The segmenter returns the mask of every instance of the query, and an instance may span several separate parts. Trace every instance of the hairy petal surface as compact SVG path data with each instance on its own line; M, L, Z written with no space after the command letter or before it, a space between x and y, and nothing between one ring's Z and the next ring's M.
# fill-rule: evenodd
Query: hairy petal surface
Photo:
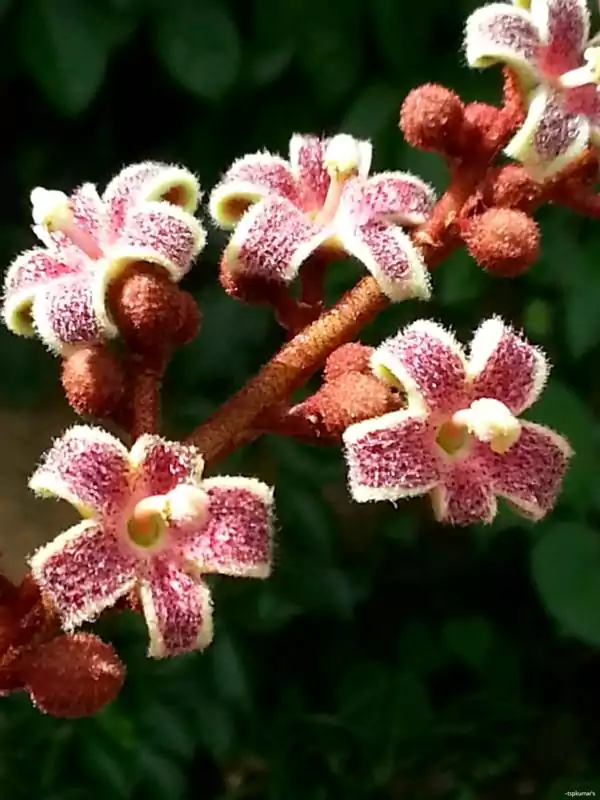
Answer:
M543 352L529 343L498 318L494 317L482 323L476 332L472 341L468 367L468 375L472 382L473 399L485 397L495 399L503 403L516 416L533 404L539 396L546 382L549 371L549 364Z
M61 498L71 503L85 515L98 514L106 516L119 511L128 500L129 488L127 479L128 455L125 446L117 439L102 429L83 425L77 425L67 430L52 446L31 478L29 484L30 488L39 495Z
M323 206L330 184L330 177L325 166L325 153L327 140L311 135L305 135L295 134L290 140L290 161L292 173L296 178L300 194L300 201L304 210L317 210Z
M204 462L200 453L195 447L178 442L172 442L156 435L146 434L137 439L129 454L129 461L135 473L135 480L138 488L142 488L147 495L161 495L169 492L181 483L187 483L194 484L201 478Z
M462 526L478 522L490 523L496 515L497 505L490 483L490 478L480 464L475 459L468 458L463 461L459 460L449 460L440 485L433 490L431 496L434 515L438 521Z
M539 31L541 40L547 45L547 51L545 55L545 61L549 62L546 66L555 66L554 74L562 73L580 66L582 54L589 36L590 16L586 0L532 0L530 12L532 21Z
M204 648L210 644L213 634L211 601L209 589L204 583L185 572L175 564L165 559L157 558L148 563L145 576L139 583L139 593L150 636L149 655L156 659Z
M42 590L51 600L60 615L65 629L70 630L84 622L92 620L132 588L135 581L135 558L120 545L113 531L92 520L87 520L69 529L35 553L30 562L33 576Z
M467 61L471 67L486 67L497 62L505 63L515 69L529 81L538 80L537 58L541 40L535 24L526 10L503 3L492 3L476 10L466 21L465 44Z
M273 491L258 480L249 478L220 476L203 482L202 487L208 494L208 522L199 530L189 537L185 544L183 554L185 558L190 560L199 572L214 572L231 576L267 578L271 569Z
M74 191L69 198L69 204L76 226L88 234L99 244L103 242L106 231L106 222L105 207L94 184L85 183Z
M395 501L405 497L421 495L431 490L440 481L440 465L427 421L402 410L350 426L344 433L343 439L349 474L349 486L352 497L358 502L385 500Z
M435 202L435 193L426 183L415 176L400 172L384 172L372 176L365 180L357 178L349 181L345 184L340 205L340 213L348 215L358 225L374 220L384 220L403 225L418 225L423 223L429 215Z

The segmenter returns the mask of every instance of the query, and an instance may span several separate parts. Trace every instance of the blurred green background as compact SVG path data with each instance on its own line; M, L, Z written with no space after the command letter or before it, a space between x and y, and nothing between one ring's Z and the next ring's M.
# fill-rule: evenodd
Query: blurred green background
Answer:
M483 317L499 312L547 349L555 366L548 389L530 415L569 436L577 453L556 513L535 528L503 510L493 527L458 530L435 526L426 503L363 507L349 504L340 452L268 437L234 455L220 470L253 474L276 484L279 521L274 578L264 583L215 579L216 637L208 652L161 663L145 659L146 634L139 619L123 615L100 622L100 634L114 642L130 671L120 699L92 719L69 723L42 717L19 695L0 700L0 800L213 800L472 800L564 797L566 791L600 791L600 560L597 417L600 400L600 227L565 211L543 209L543 256L526 277L504 282L485 275L461 252L435 272L435 301L426 306L413 302L386 310L364 336L374 344L409 320L424 314L451 324L465 340ZM103 186L124 163L150 158L182 163L199 173L207 192L234 158L262 147L285 153L291 132L348 132L374 140L374 168L410 169L443 190L447 176L440 160L408 149L396 128L399 105L410 88L424 81L443 81L467 99L497 100L499 72L471 73L459 51L464 20L475 4L470 0L247 0L0 0L0 90L3 140L0 251L4 263L30 244L28 195L34 184L66 190L87 179ZM59 390L57 362L36 342L22 341L1 330L0 482L0 544L7 569L16 574L23 568L22 552L59 532L63 510L28 496L25 481L40 454L71 418ZM166 432L187 432L239 387L277 349L283 338L267 310L244 307L225 297L214 278L223 235L213 230L206 253L187 282L206 315L201 337L178 353L169 370L164 396ZM332 300L354 283L361 270L347 261L332 268L328 289Z

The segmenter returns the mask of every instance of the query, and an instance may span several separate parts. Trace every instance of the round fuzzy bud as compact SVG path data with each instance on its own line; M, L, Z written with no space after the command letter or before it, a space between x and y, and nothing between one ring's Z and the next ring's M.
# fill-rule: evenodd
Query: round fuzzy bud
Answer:
M482 134L486 133L498 119L499 109L492 105L482 102L473 102L465 105L464 118L467 126L478 131Z
M171 341L180 324L180 291L176 284L172 283L166 274L158 269L143 265L130 270L111 285L109 295L111 311L115 322L124 340L136 349L151 350L162 347Z
M456 151L456 142L462 130L464 115L464 105L457 95L445 87L435 84L426 84L411 91L406 97L401 109L400 118L400 127L408 143L422 150L452 154Z
M491 274L504 277L513 277L522 273L532 265L539 255L540 235L537 223L521 211L501 208L494 208L468 222L463 231L463 238L470 254L480 266Z
M125 378L123 368L117 357L103 346L90 346L76 351L63 360L61 378L64 391L70 406L80 415L88 415L100 418L109 416L120 401L125 391Z
M178 345L183 345L192 341L198 334L201 324L202 316L195 299L190 293L183 291L179 291L179 326L173 335L172 340L173 344Z
M342 375L322 386L309 402L321 419L324 428L330 434L338 436L350 425L367 419L380 416L398 407L398 399L387 385L380 381L373 375L353 372Z
M336 350L328 357L324 367L323 378L324 382L329 382L348 373L355 373L370 374L370 359L373 352L374 348L356 342L343 345Z
M541 194L543 190L541 184L533 181L523 166L515 164L511 164L495 168L488 173L484 195L484 200L487 205L502 208L515 208L523 203L528 204L534 202Z
M115 698L122 686L125 674L125 668L118 658L112 646L103 642L93 634L79 633L61 636L32 650L22 664L21 673L34 704L43 712L55 717L72 718L91 716Z

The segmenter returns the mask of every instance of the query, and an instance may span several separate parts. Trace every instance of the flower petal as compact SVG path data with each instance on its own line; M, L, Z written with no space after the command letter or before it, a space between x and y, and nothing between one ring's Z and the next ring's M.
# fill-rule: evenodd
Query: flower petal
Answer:
M303 262L321 245L329 238L330 232L326 229L315 226L291 203L287 199L274 197L256 204L245 214L231 238L224 253L223 261L226 268L234 274L241 274L281 283L291 282L296 276Z
M127 501L130 493L127 480L128 460L127 449L119 440L100 428L76 424L56 440L29 481L30 488L40 496L53 496L66 500L80 510L83 515L101 514L106 516L119 511Z
M466 58L471 67L486 67L497 62L508 64L529 81L537 80L537 59L540 42L540 37L536 27L527 11L504 3L492 3L476 10L467 20L465 35Z
M140 581L139 593L150 636L149 656L159 658L205 648L211 643L213 633L210 591L204 583L188 574L172 563L164 559L157 558L148 563L146 578Z
M551 510L559 492L561 483L573 452L568 442L554 431L541 425L523 421L520 438L504 455L496 454L487 448L485 457L486 467L490 474L492 487L495 493L508 499L518 512L531 519L538 520Z
M40 248L36 248L24 252L15 259L6 273L4 287L4 300L2 312L5 323L12 332L20 335L31 336L35 334L31 316L31 307L35 296L39 289L53 281L79 272L79 265L59 260L48 250Z
M158 265L164 268L174 282L179 281L190 269L192 262L204 247L207 235L199 220L180 208L165 202L146 202L138 205L129 212L118 238L110 252L112 273L118 273L129 262L143 261Z
M291 169L298 183L301 196L302 207L305 211L320 210L324 203L330 184L330 177L325 166L325 152L327 140L311 135L294 134L291 139L289 148Z
M185 168L156 162L144 162L138 164L134 164L122 170L108 185L103 194L102 199L106 207L109 240L113 240L119 233L131 208L142 202L150 202L165 201L180 208L189 213L193 213L197 208L200 197L200 187L197 178Z
M505 149L505 154L522 162L533 176L539 181L549 178L583 153L589 141L590 129L589 122L583 116L570 114L566 112L558 95L540 86L532 95L527 116L523 125Z
M204 463L201 455L195 447L177 442L172 442L155 435L146 434L137 439L129 454L129 462L137 475L137 479L144 488L144 492L148 495L160 495L168 493L178 485L184 483L195 483L200 480Z
M359 226L344 224L337 231L338 238L346 252L362 262L376 280L381 290L394 302L399 302L410 297L415 297L425 300L430 298L430 284L428 271L417 249L412 243L408 235L395 225L376 220Z
M184 556L192 562L200 573L211 572L242 577L267 578L271 570L272 519L273 493L269 487L257 480L250 478L221 476L203 481L202 487L209 495L209 518L206 525L186 541Z
M476 332L472 341L467 373L472 382L473 398L491 398L502 402L516 416L533 404L543 390L549 371L549 365L543 352L529 343L498 318L494 317L482 323Z
M233 228L252 204L272 195L286 198L297 205L301 202L297 185L288 162L282 158L268 153L256 153L242 158L234 162L217 187L212 191L209 206L211 215L217 224L224 228Z
M551 68L552 74L557 75L580 66L583 52L589 36L590 16L586 0L532 0L530 10L531 20L538 30L542 41L548 46L543 58L547 66Z
M454 411L462 406L466 395L466 361L462 348L451 334L439 325L428 320L418 320L396 335L383 342L373 353L371 363L374 374L384 380L399 383L407 394L409 408L442 412Z
M30 561L33 576L42 590L51 600L61 617L64 628L69 631L84 622L93 620L105 609L111 606L132 588L135 582L135 558L126 551L119 542L114 532L102 527L95 521L87 520L71 528L37 551Z
M50 349L56 353L68 354L77 345L88 344L114 337L118 332L108 313L105 303L108 272L99 265L95 272L82 273L71 278L55 281L37 293L34 299L31 312L34 326L39 336Z
M383 500L395 501L402 498L421 495L431 490L440 481L440 469L439 460L434 449L427 420L404 411L397 411L350 426L343 434L345 456L348 466L350 492L355 501L362 502Z
M81 186L72 193L69 199L69 204L77 227L83 230L93 238L97 243L101 244L104 238L105 228L105 207L94 184L86 183Z
M439 486L432 491L431 498L435 517L438 521L461 526L479 522L484 523L491 523L497 513L497 504L490 483L490 479L482 468L480 463L475 460L468 459L464 461L456 460L448 463L448 468Z
M436 199L432 188L415 176L400 172L385 172L374 175L366 180L354 179L345 183L340 205L340 212L347 214L359 225L375 219L394 222L400 225L421 225L427 218Z

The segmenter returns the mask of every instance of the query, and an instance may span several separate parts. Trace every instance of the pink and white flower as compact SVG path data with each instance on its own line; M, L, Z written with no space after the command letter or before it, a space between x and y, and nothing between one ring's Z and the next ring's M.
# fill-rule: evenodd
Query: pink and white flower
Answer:
M108 185L101 197L92 183L83 184L68 197L61 192L35 188L31 195L35 233L44 245L19 254L5 275L3 315L6 326L15 333L26 336L38 335L52 351L65 354L78 345L88 344L116 336L118 332L107 308L107 287L132 262L147 262L163 269L174 282L179 282L205 244L205 231L193 214L198 205L200 188L194 175L182 168L146 161L124 168Z
M497 511L496 497L505 497L516 511L533 520L540 520L553 506L572 451L568 442L552 430L516 417L535 402L544 387L549 368L544 354L495 317L484 322L475 333L468 358L453 336L437 324L424 320L415 322L376 349L370 362L375 375L406 392L407 408L350 426L343 434L351 495L359 502L386 500L394 502L402 498L429 494L437 520L462 525L478 521L491 523Z
M79 510L85 519L36 552L30 560L33 577L61 616L64 629L69 630L95 617L133 589L138 594L149 631L149 655L159 658L208 646L212 638L212 612L209 588L201 578L206 573L265 579L271 571L272 491L257 479L220 476L200 481L203 459L194 447L171 442L150 434L140 437L129 452L119 440L99 428L75 425L54 443L29 483L37 494L65 499Z
M586 0L521 0L511 5L504 2L493 3L476 10L469 18L466 25L466 54L469 64L474 67L485 67L498 62L506 64L519 75L528 107L527 119L505 150L508 155L524 163L537 179L545 179L558 171L584 151L590 141L595 145L600 144L600 99L599 80L600 50L589 37L590 20Z
M434 201L433 192L423 181L405 172L385 172L368 177L371 160L371 144L341 133L328 140L306 135L294 135L291 140L289 160L264 152L245 156L234 163L210 196L210 211L215 221L223 228L235 229L224 254L224 266L233 274L260 278L282 284L290 283L298 274L303 263L319 250L327 250L356 257L369 270L385 294L394 302L413 296L427 299L430 295L428 272L418 251L401 227L422 224L428 216Z

